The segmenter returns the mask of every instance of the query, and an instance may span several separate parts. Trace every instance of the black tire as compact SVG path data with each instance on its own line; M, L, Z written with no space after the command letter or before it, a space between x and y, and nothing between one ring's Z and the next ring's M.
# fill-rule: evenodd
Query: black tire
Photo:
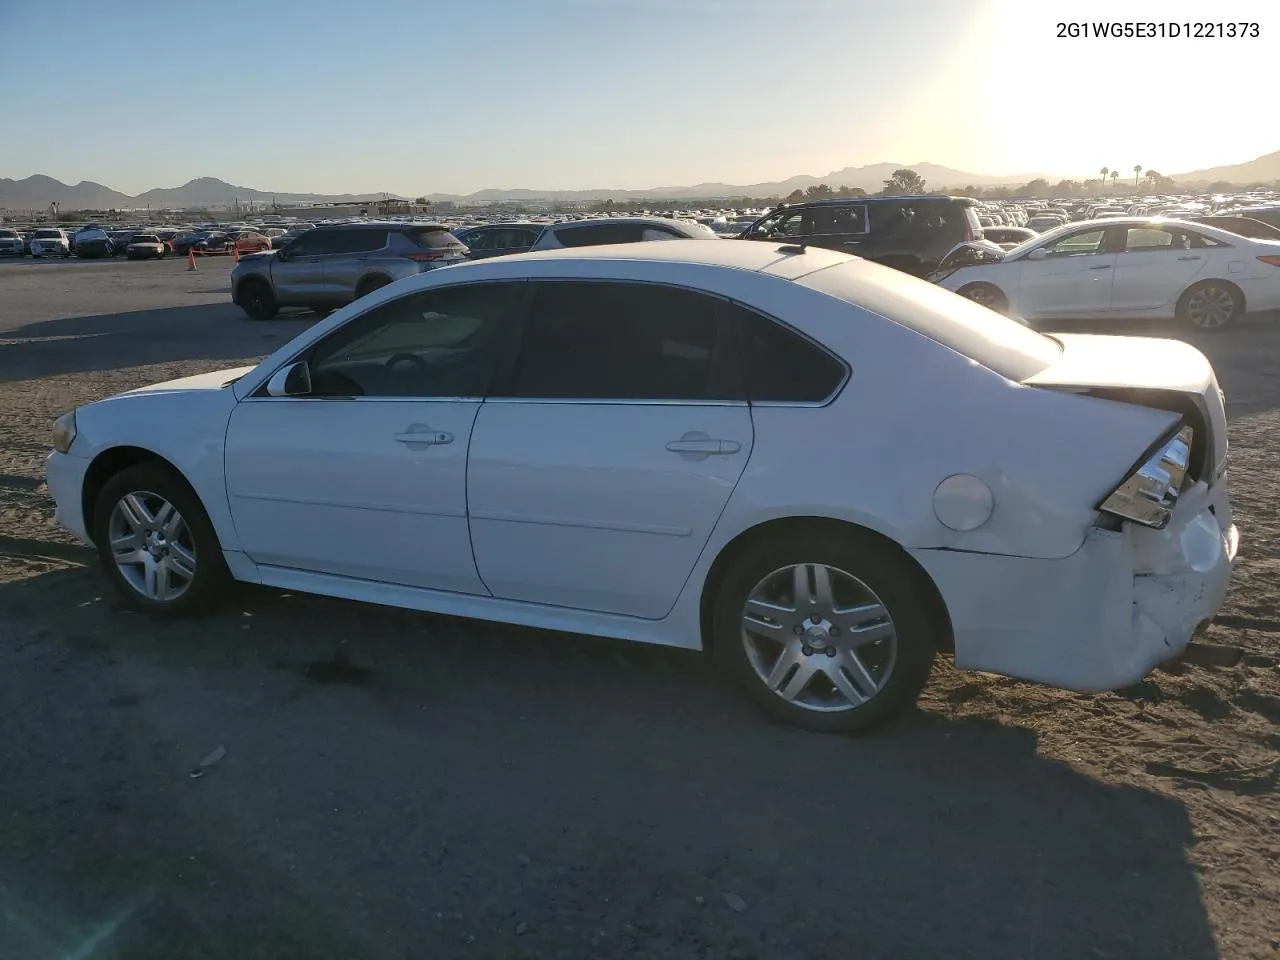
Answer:
M1004 293L997 287L992 284L984 282L977 282L963 286L957 291L959 295L999 313L1007 315L1009 307L1008 300Z
M256 321L267 321L272 319L278 314L279 308L270 286L264 281L257 279L248 279L241 285L238 296L240 306L249 317Z
M104 484L95 501L92 536L107 575L127 605L139 611L168 616L183 616L206 612L218 601L230 579L217 536L199 499L187 483L164 464L150 462L130 467L113 476ZM194 551L196 562L195 573L180 596L168 601L159 601L145 596L130 584L113 557L109 543L109 525L112 511L122 498L135 493L162 498L172 504L185 522L187 548Z
M1235 324L1244 312L1245 304L1242 292L1231 282L1220 280L1206 280L1191 286L1179 299L1176 310L1176 318L1185 325L1204 332L1215 332Z
M713 601L712 640L714 655L760 707L780 721L816 732L845 733L866 730L893 719L914 705L930 674L936 652L950 627L931 584L920 570L894 546L871 534L843 529L830 533L815 529L787 533L755 543L730 560ZM752 663L742 629L744 607L752 590L774 570L800 564L822 564L850 575L872 590L890 616L895 650L882 686L860 705L827 713L789 701L770 688Z
M376 290L388 285L391 283L390 278L382 275L374 275L361 280L356 290L356 299L361 298Z

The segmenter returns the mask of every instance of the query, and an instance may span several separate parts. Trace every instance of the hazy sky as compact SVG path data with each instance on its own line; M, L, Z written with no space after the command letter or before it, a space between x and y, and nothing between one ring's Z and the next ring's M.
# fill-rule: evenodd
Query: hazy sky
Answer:
M468 192L482 187L635 188L713 181L746 184L882 161L939 163L978 173L1092 175L1104 164L1127 171L1136 163L1170 173L1247 160L1280 148L1273 63L1280 48L1280 2L1182 2L987 0L309 0L184 0L160 3L0 0L0 65L9 82L0 103L0 178L44 173L72 183L88 178L129 193L208 175L258 189L318 192ZM1055 24L1068 15L1074 21L1255 21L1259 39L1058 39Z

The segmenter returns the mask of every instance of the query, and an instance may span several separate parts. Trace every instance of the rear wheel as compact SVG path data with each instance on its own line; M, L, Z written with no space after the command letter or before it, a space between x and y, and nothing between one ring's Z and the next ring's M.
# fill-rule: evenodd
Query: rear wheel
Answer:
M1238 288L1224 281L1210 280L1196 285L1187 290L1179 300L1177 311L1178 318L1198 329L1209 331L1220 329L1237 320L1244 311L1244 299Z
M871 535L840 531L838 535L809 531L781 535L750 547L729 563L714 602L713 635L715 653L760 707L784 722L819 732L847 732L868 729L911 708L928 678L937 646L946 626L929 582L898 550Z
M378 289L387 285L391 282L389 278L381 275L375 275L363 279L358 286L356 290L356 298L359 299Z
M239 292L239 299L240 305L246 314L252 319L258 321L265 321L274 318L278 312L279 307L269 286L263 280L245 280Z
M989 283L972 283L960 288L958 294L993 311L1004 314L1008 311L1008 302L1007 298L1000 289Z

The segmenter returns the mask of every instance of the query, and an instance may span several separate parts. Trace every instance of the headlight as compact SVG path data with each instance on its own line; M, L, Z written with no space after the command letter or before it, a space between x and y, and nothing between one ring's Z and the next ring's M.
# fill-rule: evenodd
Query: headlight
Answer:
M68 453L76 437L76 415L74 410L63 415L56 420L53 429L53 446L56 451L64 454Z
M1194 429L1184 425L1178 432L1135 471L1099 506L1100 510L1161 530L1168 524L1186 480Z

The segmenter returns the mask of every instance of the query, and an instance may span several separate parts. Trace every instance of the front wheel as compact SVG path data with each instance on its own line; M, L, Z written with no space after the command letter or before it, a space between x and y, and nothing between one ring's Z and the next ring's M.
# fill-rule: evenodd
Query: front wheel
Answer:
M183 615L205 611L218 599L229 577L217 536L199 500L187 484L166 467L155 463L143 463L125 470L108 480L95 501L93 538L109 578L128 605L141 611L169 615Z
M729 564L716 595L713 616L713 643L717 656L757 703L780 720L815 732L849 732L867 729L895 717L913 705L928 678L936 649L947 626L930 583L898 549L869 534L835 533L812 531L772 538L746 550Z
M1237 320L1244 311L1243 296L1235 286L1224 281L1211 280L1193 286L1180 298L1177 309L1178 318L1198 329L1208 331L1218 330Z
M1009 305L1007 298L1000 289L989 283L972 283L960 288L957 292L959 295L999 313L1007 314Z

